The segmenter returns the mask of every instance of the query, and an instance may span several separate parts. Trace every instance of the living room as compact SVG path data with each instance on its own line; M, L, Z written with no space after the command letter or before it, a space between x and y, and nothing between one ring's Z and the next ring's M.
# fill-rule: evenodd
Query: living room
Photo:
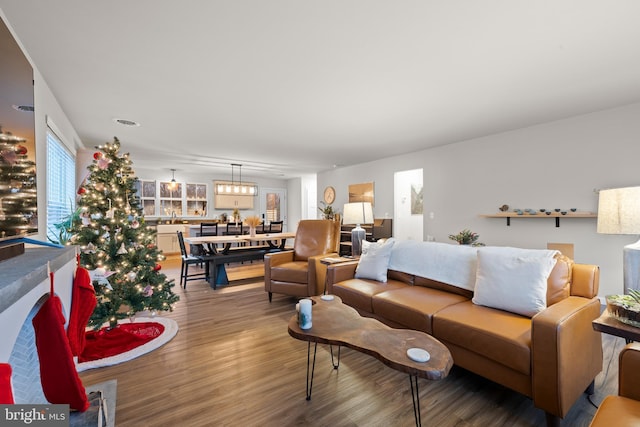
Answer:
M394 138L402 140L416 135L404 136L402 128L385 129L387 138L385 150L360 148L363 161L351 160L349 164L326 168L314 173L282 178L264 178L246 174L243 178L258 181L260 185L281 186L287 189L289 230L294 230L297 221L318 214L317 205L325 188L331 185L336 191L335 206L339 211L349 200L349 184L373 182L375 191L374 217L393 216L396 201L394 197L394 174L418 168L423 171L423 229L421 239L450 243L448 236L468 228L479 234L482 242L488 245L545 249L550 242L572 243L576 262L600 265L600 297L622 293L623 273L622 247L635 241L637 236L598 234L595 218L560 218L558 228L552 218L518 218L515 213L508 226L504 218L487 218L480 215L497 213L503 204L515 209L575 209L579 212L598 212L598 190L637 185L636 160L640 154L640 122L640 95L637 83L628 85L628 75L638 76L638 62L616 62L607 57L599 61L600 68L583 77L578 70L593 63L577 64L572 74L557 77L567 84L565 93L539 91L538 96L514 101L500 113L510 118L510 127L500 127L492 117L485 117L482 105L493 103L490 97L481 101L472 114L460 115L460 131L454 127L433 146L426 140L418 143L410 151L393 152ZM94 144L110 141L114 132L81 136L49 82L48 77L41 74L36 63L34 69L36 137L39 188L46 188L44 163L46 123L53 122L81 157L90 158ZM133 155L134 167L142 178L164 180L169 177L170 160L162 167L154 168L143 155ZM179 171L180 181L210 182L221 176L193 168ZM553 63L525 69L513 79L537 85L536 75L558 65ZM625 2L617 12L623 28L637 6ZM387 102L381 117L407 114L400 103ZM277 312L281 318L288 318L291 301L278 301L276 308L257 308ZM19 6L0 1L3 19L12 15ZM620 47L623 52L637 51L635 33L630 33L627 45ZM464 106L449 105L441 98L442 106L457 120L456 109ZM428 121L428 111L411 111L418 121ZM136 138L130 129L123 129L125 145ZM16 21L16 32L25 31L23 13ZM465 130L471 116L475 121L474 134ZM487 64L488 73L499 73L500 65ZM543 108L532 110L526 105L542 100ZM581 10L579 3L567 2L567 10ZM584 105L570 109L560 99ZM613 31L613 25L606 27L604 18L599 32ZM328 141L323 150L339 152L341 147L330 146ZM38 205L46 206L46 195L38 194ZM555 49L562 51L571 47L549 43ZM597 45L598 31L594 30L590 42ZM322 147L321 137L308 144ZM494 88L497 104L502 92ZM203 287L199 295L204 296L210 291ZM307 147L301 142L298 151L304 152ZM478 77L477 86L484 86L484 80ZM194 292L181 296L192 300ZM470 89L462 85L455 90L465 91ZM223 298L228 305L232 297L227 295ZM264 369L281 369L275 364ZM313 157L317 151L309 150L308 156ZM590 4L589 13L598 9ZM582 90L572 88L571 81ZM372 156L371 151L385 154ZM598 104L590 102L599 97Z

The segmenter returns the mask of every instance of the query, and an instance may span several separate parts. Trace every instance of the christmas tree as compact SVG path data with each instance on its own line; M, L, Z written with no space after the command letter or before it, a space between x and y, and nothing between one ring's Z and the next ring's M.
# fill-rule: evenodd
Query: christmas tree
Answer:
M26 140L11 134L10 132L3 132L0 128L0 237L15 236L37 232L37 207L36 184L36 171L35 162L27 158L28 151L24 144Z
M137 182L128 153L119 155L120 143L116 137L113 142L97 147L92 165L88 167L90 173L78 190L79 198L80 217L73 223L71 243L80 246L80 262L91 274L97 298L97 305L88 324L98 330L107 321L112 327L121 319L142 311L171 311L178 298L171 289L175 284L160 272L161 267L158 262L165 258L156 246L155 231L146 225L135 186Z

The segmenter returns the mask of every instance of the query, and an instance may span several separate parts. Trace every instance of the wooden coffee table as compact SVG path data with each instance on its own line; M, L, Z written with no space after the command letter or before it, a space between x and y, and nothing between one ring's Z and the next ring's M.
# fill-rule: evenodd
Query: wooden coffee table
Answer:
M374 319L360 316L356 310L342 303L341 299L335 295L332 301L326 301L317 296L311 298L314 303L312 309L312 328L305 330L300 329L296 315L292 317L288 325L288 332L294 338L308 342L306 399L310 401L317 348L318 343L338 346L337 364L334 360L333 348L331 347L332 362L335 370L339 368L340 346L345 346L370 355L376 358L386 365L396 370L409 374L416 425L421 426L421 420L418 384L418 377L433 380L439 380L446 377L453 364L453 359L448 349L436 339L425 333L412 330L391 328ZM420 348L429 352L431 358L426 362L415 362L406 355L409 348ZM311 361L311 346L314 342L313 358Z

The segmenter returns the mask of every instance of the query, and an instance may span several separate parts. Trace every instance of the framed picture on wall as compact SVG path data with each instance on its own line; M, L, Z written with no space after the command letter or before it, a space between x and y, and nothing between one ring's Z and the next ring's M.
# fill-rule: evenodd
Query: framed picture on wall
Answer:
M422 184L412 183L411 186L411 215L423 215L423 188Z
M351 184L349 186L349 203L360 202L370 202L373 207L374 205L374 184L372 181L371 183Z

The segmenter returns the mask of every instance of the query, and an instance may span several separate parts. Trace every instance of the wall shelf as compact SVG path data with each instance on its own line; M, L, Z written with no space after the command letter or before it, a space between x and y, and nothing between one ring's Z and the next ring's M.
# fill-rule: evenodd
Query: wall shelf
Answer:
M534 215L524 212L521 216L515 212L501 212L493 214L483 214L479 217L488 218L506 218L507 222L507 226L510 226L511 218L526 219L535 219L554 218L556 227L560 227L560 218L572 219L577 218L597 218L597 214L592 212L568 212L564 215L560 212L554 212L547 214L549 212L536 212Z

